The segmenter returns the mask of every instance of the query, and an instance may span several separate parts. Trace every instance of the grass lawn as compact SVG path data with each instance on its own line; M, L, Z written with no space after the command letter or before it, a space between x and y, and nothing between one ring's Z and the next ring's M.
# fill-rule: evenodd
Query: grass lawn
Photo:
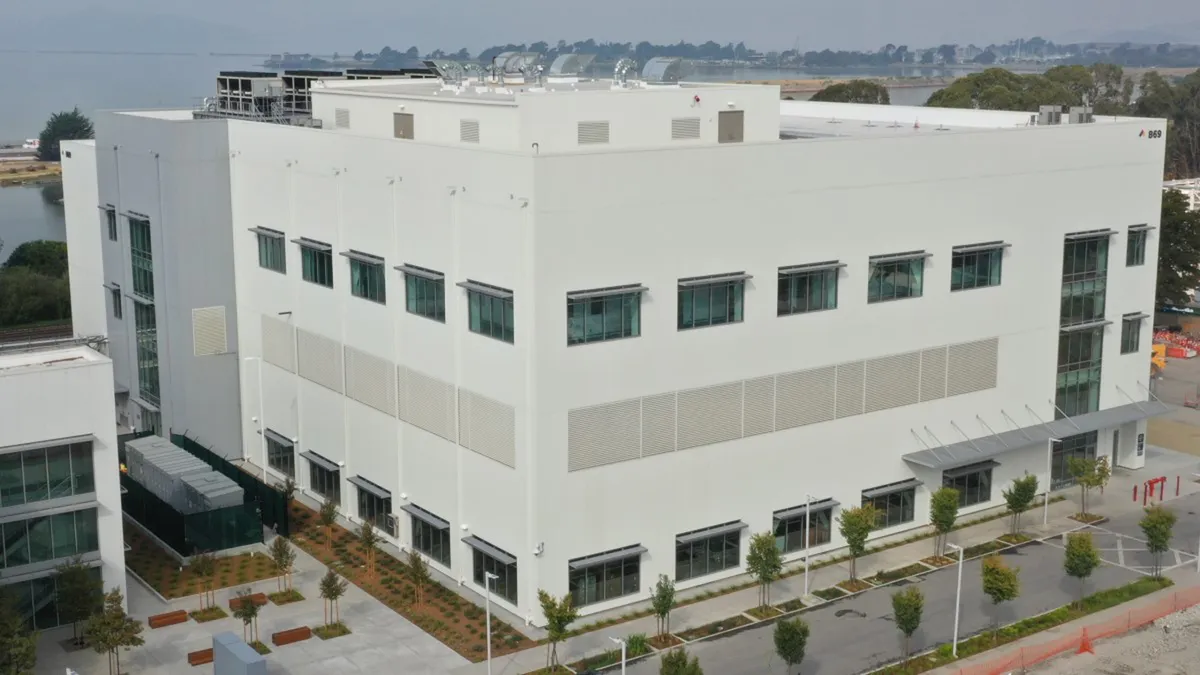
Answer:
M846 596L847 592L836 586L818 590L813 592L813 595L827 601L834 600Z
M913 576L917 574L929 571L927 567L918 563L915 563L907 566L881 572L869 578L870 582L876 585L881 585Z
M688 641L703 637L712 635L750 624L752 620L741 614L685 631L677 634L680 638Z
M773 618L783 613L780 610L771 606L765 607L754 607L745 612L756 619L763 620Z
M180 563L139 530L131 526L125 529L125 541L132 549L125 553L126 565L167 600L200 594L203 581L187 567L181 567ZM245 554L216 558L217 572L213 580L215 589L237 586L275 577L276 572L268 556Z
M351 631L344 623L338 622L330 624L316 627L312 629L314 634L323 640L326 640L350 634Z
M188 613L197 623L202 623L225 618L229 616L225 610L218 606L214 606Z
M304 596L293 588L288 590L269 594L268 597L270 601L277 605L282 605L305 600Z

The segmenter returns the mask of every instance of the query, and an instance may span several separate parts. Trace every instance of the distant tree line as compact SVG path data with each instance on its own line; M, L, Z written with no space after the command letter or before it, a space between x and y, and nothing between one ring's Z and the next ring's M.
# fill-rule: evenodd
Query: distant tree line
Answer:
M70 293L67 269L66 243L40 240L24 243L14 249L0 270L0 328L9 328L31 324L68 320L71 316Z

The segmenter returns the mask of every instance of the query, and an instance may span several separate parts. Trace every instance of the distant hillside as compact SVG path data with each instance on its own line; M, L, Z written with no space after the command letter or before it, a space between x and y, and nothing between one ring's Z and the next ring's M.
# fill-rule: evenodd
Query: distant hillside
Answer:
M1167 43L1180 44L1200 44L1200 21L1186 21L1182 22L1140 28L1128 28L1105 32L1073 31L1066 33L1055 41L1061 44L1089 42L1110 43L1155 44Z
M100 8L91 8L82 11L50 18L0 23L0 47L5 49L28 50L128 51L145 52L197 52L201 53L242 49L253 42L253 36L241 29L203 20L167 15L149 15L128 13Z

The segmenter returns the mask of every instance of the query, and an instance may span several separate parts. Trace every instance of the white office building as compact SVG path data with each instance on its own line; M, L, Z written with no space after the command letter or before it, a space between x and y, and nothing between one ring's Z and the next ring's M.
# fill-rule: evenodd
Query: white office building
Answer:
M930 492L946 484L959 488L964 515L999 506L1002 486L1027 472L1064 486L1068 456L1099 455L1129 469L1142 466L1145 418L1162 410L1147 391L1163 147L1160 120L791 102L768 87L565 80L506 85L428 81L325 81L312 84L310 125L274 124L208 111L119 111L98 118L95 164L99 191L91 228L101 240L117 375L135 413L262 466L276 481L293 474L303 491L380 525L397 544L422 551L469 592L483 593L485 573L494 573L493 601L538 624L536 592L574 593L585 615L643 599L660 573L687 589L739 574L750 532L774 531L789 561L841 548L835 520L842 507L872 502L883 511L878 538L925 525Z

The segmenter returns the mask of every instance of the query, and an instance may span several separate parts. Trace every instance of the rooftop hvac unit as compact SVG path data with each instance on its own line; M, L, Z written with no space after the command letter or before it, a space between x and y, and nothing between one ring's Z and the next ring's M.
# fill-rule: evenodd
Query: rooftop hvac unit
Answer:
M1052 105L1039 106L1038 126L1051 125L1057 125L1062 123L1062 119L1064 112L1068 112L1068 108L1064 106Z
M1074 106L1069 108L1069 124L1081 124L1094 122L1093 108L1087 106Z

